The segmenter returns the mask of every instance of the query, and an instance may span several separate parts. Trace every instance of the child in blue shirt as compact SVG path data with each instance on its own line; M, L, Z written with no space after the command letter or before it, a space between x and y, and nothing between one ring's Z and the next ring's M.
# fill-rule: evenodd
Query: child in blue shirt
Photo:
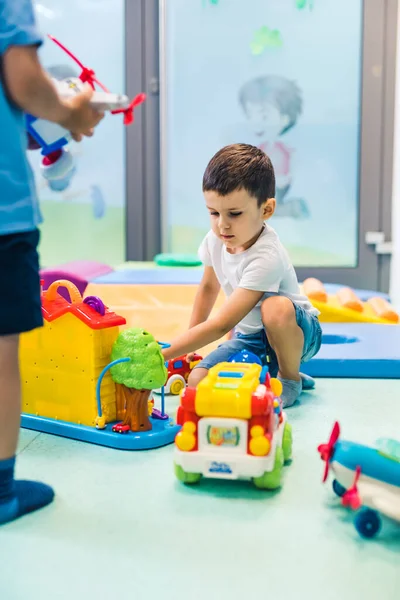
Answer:
M14 465L20 422L21 396L18 354L19 346L19 334L33 329L42 325L38 252L40 214L33 176L26 156L27 138L24 121L24 112L59 124L71 132L74 139L79 142L84 135L90 136L103 115L90 106L91 88L67 101L60 100L53 85L39 62L37 50L42 40L36 28L34 14L31 0L0 0L0 58L1 64L0 91L0 338L0 525L49 504L55 494L49 486L36 482L14 480Z

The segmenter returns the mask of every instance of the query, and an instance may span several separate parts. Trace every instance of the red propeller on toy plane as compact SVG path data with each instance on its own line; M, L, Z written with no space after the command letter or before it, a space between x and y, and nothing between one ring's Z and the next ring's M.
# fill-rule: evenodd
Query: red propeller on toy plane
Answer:
M356 470L353 485L351 488L346 491L342 498L342 502L343 506L348 507L354 510L358 510L361 506L361 501L358 490L357 484L361 474L361 468L358 466Z
M322 444L318 446L318 451L320 454L322 460L325 461L325 469L323 478L323 482L327 481L330 466L330 462L333 456L336 442L338 441L340 434L340 427L338 422L335 422L334 426L327 444Z

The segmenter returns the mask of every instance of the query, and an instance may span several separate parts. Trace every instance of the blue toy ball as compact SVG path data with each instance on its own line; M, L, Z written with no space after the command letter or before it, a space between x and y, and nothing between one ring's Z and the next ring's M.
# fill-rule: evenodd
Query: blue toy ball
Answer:
M262 366L262 363L259 357L253 353L249 351L245 350L241 350L241 351L231 356L228 360L228 362L239 363L243 363L258 364L258 365Z

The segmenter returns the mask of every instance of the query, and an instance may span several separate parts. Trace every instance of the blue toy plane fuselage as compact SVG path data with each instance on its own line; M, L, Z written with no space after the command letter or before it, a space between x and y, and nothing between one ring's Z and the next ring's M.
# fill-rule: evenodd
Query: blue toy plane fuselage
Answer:
M385 455L378 450L374 448L351 442L338 440L335 445L334 452L331 461L332 467L335 472L334 463L341 465L354 472L358 466L361 468L361 474L366 477L391 485L396 486L400 488L400 461Z

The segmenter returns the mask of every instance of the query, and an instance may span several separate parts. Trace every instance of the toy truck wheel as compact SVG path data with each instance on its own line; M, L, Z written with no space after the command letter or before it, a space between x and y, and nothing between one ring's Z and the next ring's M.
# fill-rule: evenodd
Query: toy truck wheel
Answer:
M182 390L184 389L185 385L183 378L179 377L170 383L170 393L174 395L179 395Z
M338 497L342 497L345 493L346 492L346 488L344 487L335 479L332 484L332 487L334 492Z
M189 473L183 470L183 468L175 463L174 466L175 474L178 480L185 484L195 484L199 482L201 478L201 474L197 473Z
M381 520L377 512L373 510L369 509L365 509L356 514L355 518L354 523L356 529L360 536L366 538L372 538L379 532L381 525Z
M283 451L284 463L288 462L292 457L292 428L290 424L289 423L285 423L283 435L282 447Z
M253 478L253 482L256 487L260 489L273 490L278 489L281 485L282 472L284 463L284 456L283 451L281 447L277 447L275 456L274 467L271 472L265 472L262 476Z

